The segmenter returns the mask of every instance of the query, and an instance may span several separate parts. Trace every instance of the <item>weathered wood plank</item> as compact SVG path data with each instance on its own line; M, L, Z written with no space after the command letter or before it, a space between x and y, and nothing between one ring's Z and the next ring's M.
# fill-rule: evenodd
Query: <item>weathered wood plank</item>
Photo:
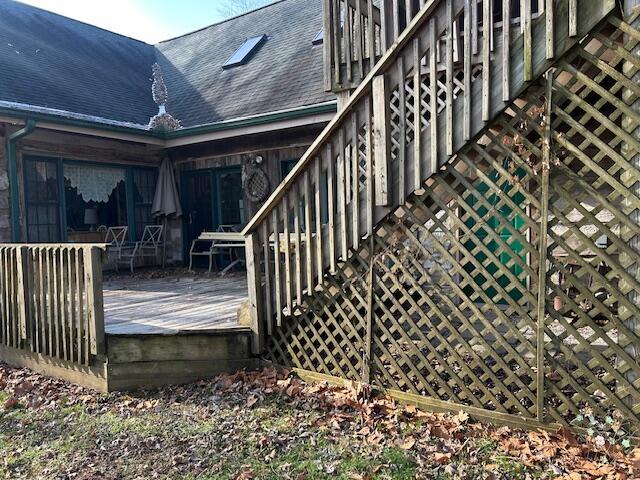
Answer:
M375 183L375 205L379 205L383 206L389 204L389 190L388 163L391 151L390 127L389 91L387 79L383 74L374 78L372 86L373 112L374 161Z
M318 157L315 162L315 167L313 171L313 180L315 211L315 231L316 235L315 246L316 272L317 284L321 284L324 276L323 238L323 228L322 187L321 182L323 182L321 171L321 161ZM310 285L310 293L313 291L314 287Z
M91 354L98 356L102 356L105 352L105 341L103 297L102 292L103 288L102 279L102 251L97 248L87 248L84 256L85 264L85 280L87 287L87 300L89 307L88 316Z
M257 233L246 237L245 251L247 266L247 279L248 289L249 307L251 322L251 328L253 333L252 348L252 353L259 354L263 351L265 338L264 335L264 322L261 293L260 267L259 246ZM285 225L287 223L285 218Z
M415 190L421 188L422 180L421 162L422 156L422 140L421 136L422 128L422 55L420 37L415 37L413 44L413 80L414 90L413 99L414 121L413 155L414 171L413 186Z

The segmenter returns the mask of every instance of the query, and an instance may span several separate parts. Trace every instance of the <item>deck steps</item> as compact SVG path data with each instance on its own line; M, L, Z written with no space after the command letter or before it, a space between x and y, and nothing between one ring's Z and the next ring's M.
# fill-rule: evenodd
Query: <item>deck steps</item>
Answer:
M144 387L155 387L170 384L180 384L210 377L223 372L231 372L245 368L250 369L259 367L258 361L251 356L251 330L238 328L170 335L107 335L107 360L106 369L108 390L129 390Z

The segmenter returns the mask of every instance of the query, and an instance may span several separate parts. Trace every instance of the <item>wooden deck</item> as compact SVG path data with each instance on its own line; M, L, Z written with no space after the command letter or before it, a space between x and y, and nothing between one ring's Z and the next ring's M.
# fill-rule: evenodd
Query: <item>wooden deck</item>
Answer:
M94 346L89 359L83 363L67 356L55 356L56 350L40 352L32 344L0 345L0 360L18 366L25 366L45 374L58 377L102 391L131 390L184 383L211 377L222 372L256 368L260 365L260 360L254 357L251 350L253 335L251 326L239 324L239 314L248 310L243 305L247 297L247 283L245 274L208 277L178 272L175 276L153 279L125 276L119 276L103 283L103 288L91 291L95 297L85 296L92 301L83 306L82 312L94 304L96 311L81 318L93 319L104 315L104 333L100 336L94 333L103 326L101 321L93 325L89 323L79 331L85 332L86 342L94 338L86 335L90 330L101 343L100 349ZM102 301L91 303L98 296Z
M237 313L241 305L247 299L247 284L245 275L234 275L223 277L174 277L146 280L138 280L127 276L104 283L104 291L105 328L107 335L148 335L159 334L170 335L193 332L198 333L221 330L248 329L237 324Z

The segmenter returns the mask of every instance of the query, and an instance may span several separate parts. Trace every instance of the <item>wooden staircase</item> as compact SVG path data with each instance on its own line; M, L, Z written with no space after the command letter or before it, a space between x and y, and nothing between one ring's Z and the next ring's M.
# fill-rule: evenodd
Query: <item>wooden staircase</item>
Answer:
M254 354L264 349L264 339L290 317L318 307L308 300L368 239L379 223L406 202L411 193L432 187L431 178L466 145L479 139L496 118L615 8L615 1L538 0L522 2L523 9L512 10L509 2L465 0L423 0L419 12L402 11L397 0L377 2L370 0L326 0L325 5L325 46L326 86L338 91L357 86L344 106L245 229L251 315L255 333ZM400 13L404 13L406 28L400 32Z

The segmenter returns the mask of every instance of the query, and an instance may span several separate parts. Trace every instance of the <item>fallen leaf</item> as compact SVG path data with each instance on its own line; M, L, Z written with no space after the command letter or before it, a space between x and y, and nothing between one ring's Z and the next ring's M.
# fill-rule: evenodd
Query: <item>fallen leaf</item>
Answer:
M436 452L434 455L434 461L439 464L444 464L449 462L451 458L452 454L448 452L444 453L440 452Z
M455 420L461 424L462 424L466 423L469 419L469 414L463 411L460 411L454 418L455 418Z
M18 406L19 402L17 398L12 396L6 399L2 407L6 410L10 410Z
M369 444L374 445L380 445L384 439L384 436L379 432L374 432L374 433L368 436L367 441Z
M416 442L415 438L411 437L407 437L407 438L403 440L399 440L396 444L398 447L404 450L409 450L415 446Z
M409 404L405 406L405 412L409 414L414 415L417 413L417 409L415 405Z

